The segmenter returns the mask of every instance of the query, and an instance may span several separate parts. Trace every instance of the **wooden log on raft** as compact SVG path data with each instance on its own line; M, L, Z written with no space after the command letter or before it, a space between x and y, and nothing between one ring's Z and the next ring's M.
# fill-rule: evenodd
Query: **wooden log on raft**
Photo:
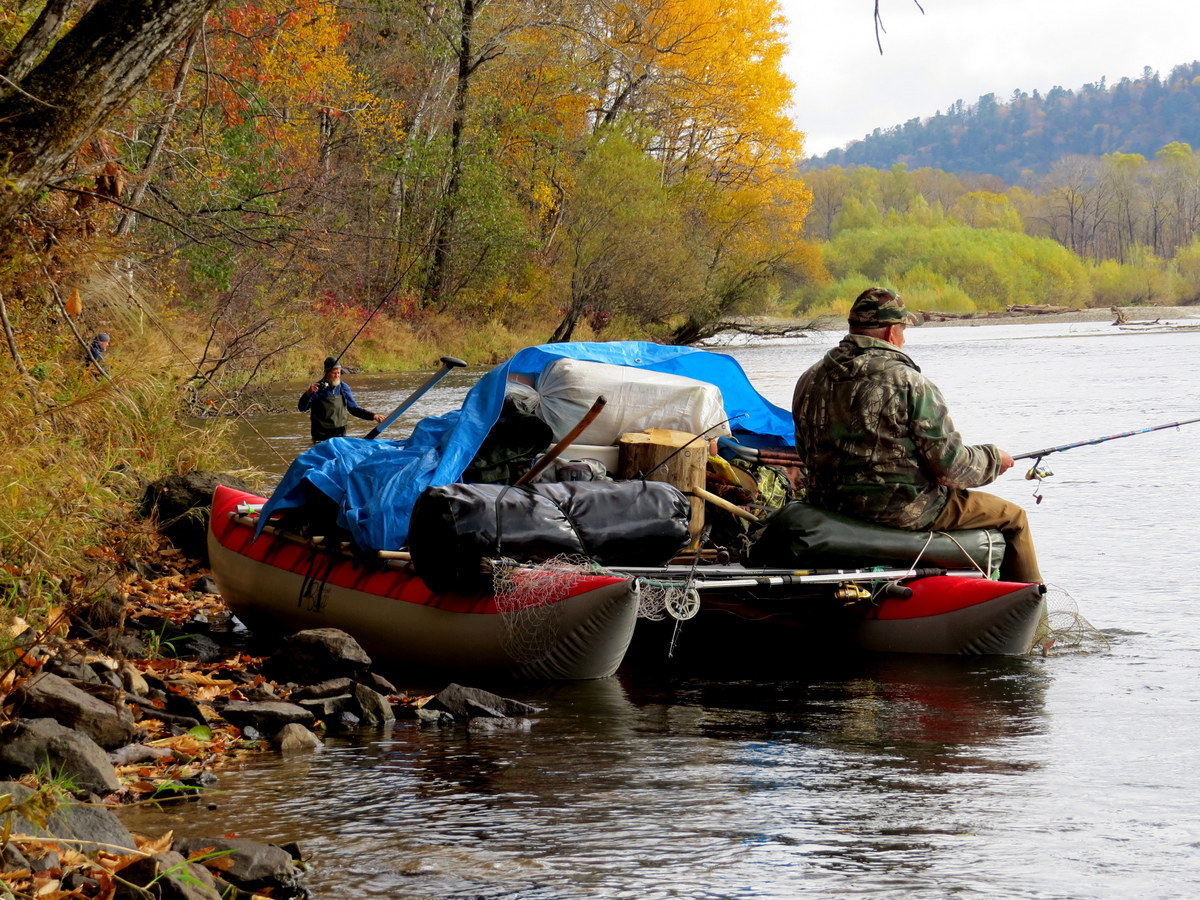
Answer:
M706 469L708 453L708 441L689 433L665 429L650 429L644 432L622 434L618 440L619 454L619 478L624 479L643 478L671 483L689 496L690 506L689 529L692 547L697 547L704 524L704 500L701 493L706 491Z

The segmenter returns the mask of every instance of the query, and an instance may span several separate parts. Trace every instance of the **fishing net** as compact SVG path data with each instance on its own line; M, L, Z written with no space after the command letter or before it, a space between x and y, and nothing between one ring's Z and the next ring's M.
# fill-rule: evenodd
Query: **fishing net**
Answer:
M700 605L699 594L690 582L667 582L644 579L639 579L639 604L638 617L653 621L660 621L668 617L682 621L692 618L698 613Z
M1109 642L1105 635L1081 615L1076 602L1066 590L1048 584L1045 599L1045 611L1034 636L1032 651L1047 656L1051 654L1089 652L1109 649Z
M585 557L564 555L539 564L536 568L521 565L511 560L496 560L493 564L493 594L503 624L502 646L511 658L520 663L534 662L545 657L555 645L559 631L560 606L551 601L572 589L582 577L595 571L596 566Z
M560 606L550 601L572 590L581 578L606 573L605 569L583 555L563 554L533 565L506 560L495 561L493 571L493 592L503 625L503 645L506 652L517 662L532 662L542 658L552 649L558 639ZM699 595L691 584L684 582L667 582L638 579L639 617L655 621L669 617L682 620L693 617L699 610Z

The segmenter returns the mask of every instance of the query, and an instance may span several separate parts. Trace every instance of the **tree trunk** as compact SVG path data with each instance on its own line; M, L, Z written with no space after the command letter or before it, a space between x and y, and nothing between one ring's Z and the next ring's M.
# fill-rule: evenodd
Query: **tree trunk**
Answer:
M7 229L26 203L54 179L81 146L117 108L127 103L165 55L192 31L217 0L100 0L57 42L43 61L15 86L6 86L0 95L0 165L0 229Z
M128 201L128 205L134 208L125 210L115 230L115 234L122 236L131 232L136 223L137 215L135 210L140 204L158 167L158 162L182 102L184 85L189 74L201 29L196 29L191 35L187 43L182 60L177 70L168 104L149 151L138 182Z
M5 65L0 70L0 76L12 83L18 83L25 77L56 38L66 20L71 16L78 0L48 0L35 22L19 41Z
M447 302L450 256L463 166L462 153L462 139L466 121L470 78L476 64L472 60L473 27L477 9L474 0L462 0L457 47L458 71L453 107L448 182L436 220L431 264L426 283L426 298L442 306Z

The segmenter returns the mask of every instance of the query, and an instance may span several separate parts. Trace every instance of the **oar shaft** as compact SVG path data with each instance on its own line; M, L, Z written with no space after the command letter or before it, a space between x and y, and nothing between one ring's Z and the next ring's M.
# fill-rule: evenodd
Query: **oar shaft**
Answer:
M1088 446L1118 439L1170 428L1174 428L1193 423L1200 422L1200 417L1176 422L1163 424L1097 438L1081 441L1021 454L1013 457L1014 460L1040 458L1049 454L1084 446Z
M366 435L365 439L370 440L374 439L397 419L422 396L447 374L451 369L467 365L463 360L451 357L442 357L443 368L439 370L414 392L379 424Z
M558 442L537 460L531 468L524 473L514 482L513 486L522 486L532 481L539 475L573 443L599 415L606 405L607 401L606 396L600 395L578 423Z

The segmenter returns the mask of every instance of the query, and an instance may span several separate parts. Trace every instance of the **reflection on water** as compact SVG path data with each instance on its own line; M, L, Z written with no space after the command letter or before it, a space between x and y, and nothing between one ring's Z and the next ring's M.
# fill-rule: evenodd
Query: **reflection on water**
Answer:
M1056 456L1039 505L1017 471L988 489L1028 508L1044 572L1076 599L1083 614L1113 639L1109 651L1013 660L848 659L816 669L802 647L770 667L696 675L673 669L635 670L601 682L559 685L476 685L546 707L530 732L483 734L398 723L393 730L333 740L315 756L284 760L267 754L223 774L213 809L124 812L134 829L300 841L317 861L313 880L322 898L823 897L852 894L902 898L1190 898L1200 891L1200 815L1196 806L1200 657L1194 627L1200 487L1193 475L1200 426L1145 435ZM1115 335L1101 326L910 329L908 349L946 395L960 430L970 442L993 441L1016 453L1200 415L1193 391L1200 378L1200 334ZM796 375L838 338L829 336L734 351L757 387L786 407ZM455 372L416 405L396 433L406 435L417 417L453 407L478 373ZM429 375L403 380L350 379L364 407L390 410ZM265 428L279 447L307 447L305 416L283 411ZM279 402L293 409L299 385ZM259 464L282 471L270 452Z
M402 897L501 896L785 896L816 879L830 889L850 870L890 871L881 855L922 856L928 868L972 827L970 784L999 777L1018 778L1037 764L1008 749L1009 740L1041 733L1045 676L1029 661L877 660L815 680L735 681L611 679L573 684L525 686L518 698L546 707L530 732L485 734L400 723L390 732L336 742L316 756L264 762L223 780L217 810L126 814L127 825L142 830L226 831L229 815L243 833L279 840L299 838L320 861L314 880L326 896L344 896L346 878L354 882L356 896Z

